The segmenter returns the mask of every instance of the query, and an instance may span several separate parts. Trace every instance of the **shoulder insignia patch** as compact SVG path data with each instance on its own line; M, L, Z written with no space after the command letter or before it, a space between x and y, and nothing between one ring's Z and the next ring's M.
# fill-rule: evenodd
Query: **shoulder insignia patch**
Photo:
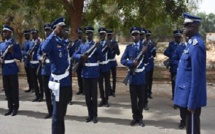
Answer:
M193 40L193 43L192 43L194 46L198 44L198 41L195 37Z

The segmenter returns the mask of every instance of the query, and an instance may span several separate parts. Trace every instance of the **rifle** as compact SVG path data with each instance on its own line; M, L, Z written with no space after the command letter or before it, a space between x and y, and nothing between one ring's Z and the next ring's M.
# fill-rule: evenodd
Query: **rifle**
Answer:
M165 65L168 70L170 66L170 59L169 58L164 61L163 60L164 67Z
M8 53L10 48L14 46L13 45L9 45L2 55L1 58L1 64L4 64L5 58Z
M136 75L135 74L135 69L138 67L134 67L130 68L130 69L127 73L127 74L123 80L122 83L126 85L127 85L129 78L130 74ZM134 60L138 62L139 63L140 62L143 57L144 59L144 53L142 50Z
M28 51L29 55L27 58L27 62L31 62L30 61L32 57L33 52L36 50L38 43L39 45L39 40L37 40L34 44L33 48L32 49Z
M84 55L89 56L91 53L92 55L92 51L93 53L96 48L97 48L97 44L96 46L97 43L94 43L94 45L90 47L92 48L88 49L84 54L81 55L84 56ZM81 58L79 61L80 62L78 62L73 66L72 71L72 72L76 72L78 67L81 61L82 62L83 62Z
M37 69L36 74L37 76L40 75L40 74L42 67L45 63L46 62L42 63L42 61L45 61L47 57L47 54L45 52L42 56L42 60L39 65Z

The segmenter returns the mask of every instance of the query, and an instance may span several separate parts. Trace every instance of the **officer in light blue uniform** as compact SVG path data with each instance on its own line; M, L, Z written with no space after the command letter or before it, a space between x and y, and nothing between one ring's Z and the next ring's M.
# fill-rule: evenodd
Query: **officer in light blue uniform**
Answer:
M172 56L178 46L182 43L181 41L182 35L181 37L182 33L181 30L174 30L173 32L174 38L175 40L169 43L169 45L165 51L164 54L166 56L170 59L170 70L169 70L171 74L171 78L172 90L172 101L174 98L174 91L175 83L174 78L176 75L176 67L171 64L172 58ZM176 108L178 107L174 105L175 110Z
M30 71L29 62L27 58L28 58L28 53L29 45L30 47L33 43L30 38L30 35L31 31L29 30L24 30L23 33L25 37L25 42L24 40L22 51L24 66L27 78L28 85L29 89L25 91L26 93L31 92L32 88L33 89L30 78Z
M83 81L83 77L82 79L81 74L83 66L82 64L78 66L76 74L77 74L77 76L79 89L80 90L76 93L77 95L84 94ZM83 30L82 28L78 28L76 31L76 32L78 36L78 37L74 42L74 43L75 50L76 52L82 43L83 39ZM79 60L74 60L74 63L77 63L78 61Z
M50 60L51 68L51 75L49 83L49 88L53 90L52 91L54 95L53 101L52 130L52 134L64 134L65 132L65 127L64 118L66 114L67 106L69 98L69 93L71 84L71 80L69 76L69 70L70 66L69 63L70 61L68 52L67 47L63 38L65 35L65 21L63 17L61 17L57 19L52 23L52 27L54 30L46 39L43 43L42 47L42 51L48 55Z
M43 85L43 88L45 92L46 103L48 111L48 113L44 118L46 119L52 117L53 108L52 99L51 89L48 86L49 79L51 74L51 67L49 57L47 54L42 51L42 47L44 42L41 42L41 46L40 44L38 51L37 52L37 57L40 62L41 69L41 73ZM47 23L45 24L44 25L44 29L46 38L51 34L53 30L51 26L52 25Z
M111 73L112 77L112 87L110 91L110 96L111 94L114 98L115 97L116 85L116 80L117 70L116 72L117 68L117 62L115 57L117 56L115 55L120 55L120 51L119 49L118 42L113 39L113 31L111 30L107 30L107 40L111 42L110 47L110 51L108 53L108 57L110 68Z
M99 62L100 70L99 86L101 102L99 103L99 107L103 106L104 104L107 107L109 107L109 101L108 103L110 91L111 86L110 88L110 67L108 54L110 50L110 43L112 42L107 42L107 40L105 40L106 35L107 31L104 27L100 27L98 30L98 31L100 38L100 45L102 50L103 56L103 60ZM104 89L103 82L103 78L105 81L105 87Z
M156 42L155 42L151 40L151 36L152 32L150 30L146 30L146 40L145 40L147 47L147 53L148 57L149 61L148 59L149 64L147 66L148 75L146 76L148 76L147 80L148 78L147 83L147 94L148 98L152 99L152 86L153 80L154 64L154 58L156 55ZM149 109L147 107L149 106L145 105L145 109Z
M185 41L186 42L181 43L176 49L172 56L171 61L171 65L174 67L172 67L175 73L177 74L177 70L180 59L181 56L186 46L187 42ZM179 126L180 129L183 129L185 127L186 123L186 108L180 107L179 106L180 111L180 115L181 119ZM175 77L174 80L175 82ZM185 39L186 40L186 36Z
M33 29L31 30L32 38L32 42L34 42L30 44L27 50L28 52L28 59L30 71L30 79L32 86L35 91L35 99L33 99L33 102L37 102L37 101L39 102L43 100L43 90L42 79L40 74L38 77L36 73L39 65L39 60L37 58L37 52L40 45L40 40L38 39L38 35L39 31L35 29ZM38 86L38 82L36 81L40 80L39 81L40 86Z
M143 116L142 114L144 106L144 97L146 80L145 77L145 63L148 63L146 54L145 54L143 58L142 56L140 62L137 62L135 59L142 50L145 53L146 53L146 48L146 47L140 44L139 36L141 29L138 27L133 27L130 29L130 33L133 38L133 43L128 45L125 50L121 58L121 63L125 66L127 66L130 70L135 67L134 72L130 72L129 81L129 87L131 102L132 111L133 115L133 119L130 124L132 126L133 126L137 123L139 123L140 126L144 127L145 125L143 121Z
M174 103L179 106L185 108L187 108L187 113L186 117L187 119L186 126L187 134L191 134L192 133L196 134L200 134L200 121L201 107L202 107L206 106L207 102L206 89L206 48L203 41L201 36L199 33L199 29L201 22L201 18L196 16L193 16L189 14L185 13L183 13L184 21L185 34L189 39L188 43L180 59L176 78L175 92Z
M83 82L84 82L85 98L87 106L88 112L88 117L86 118L86 122L94 121L93 122L93 123L97 123L98 122L97 115L98 117L97 110L97 90L98 90L97 86L97 82L100 75L99 70L99 64L98 62L102 60L103 56L101 51L101 47L98 44L100 43L96 43L96 47L98 47L89 55L84 55L84 53L92 47L95 43L93 40L93 36L94 28L90 26L86 26L84 29L85 32L87 37L87 41L81 45L75 53L74 52L73 58L76 60L83 60L85 61L80 64L83 64L82 74Z
M3 85L7 99L8 105L8 111L3 115L7 116L11 114L12 114L12 116L18 115L17 114L19 107L19 92L18 79L18 75L19 69L15 61L15 59L20 60L21 62L22 56L20 46L14 40L12 36L13 34L13 28L8 25L4 25L3 28L3 36L5 40L1 43L0 48L0 57L1 55L0 62L2 67Z
M145 63L145 75L146 79L144 80L146 80L145 89L146 89L144 95L144 109L147 110L149 109L148 104L148 89L147 91L148 87L148 82L150 73L149 73L151 69L149 65L148 64L150 63ZM148 47L148 43L147 43L145 38L146 30L147 29L141 28L140 37L140 42L141 44L146 46L147 47ZM147 58L148 56L148 52L149 52L147 49Z

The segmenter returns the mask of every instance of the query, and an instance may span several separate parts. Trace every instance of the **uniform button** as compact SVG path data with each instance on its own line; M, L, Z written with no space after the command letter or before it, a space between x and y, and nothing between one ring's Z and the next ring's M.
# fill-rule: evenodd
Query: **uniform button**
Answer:
M181 62L181 60L178 61Z

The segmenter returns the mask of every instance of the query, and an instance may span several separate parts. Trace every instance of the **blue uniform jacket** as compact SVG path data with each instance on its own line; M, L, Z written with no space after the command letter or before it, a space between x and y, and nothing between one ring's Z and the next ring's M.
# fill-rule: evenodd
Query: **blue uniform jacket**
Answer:
M13 54L9 53L6 54L5 58L5 62L8 60L14 60L16 59L21 61L22 57L21 48L20 50L20 45L16 43L15 42L13 38L10 39L6 41L1 43L0 46L0 56L2 56L5 51L8 47L9 45L13 45L13 52L14 50ZM2 65L2 75L10 75L17 74L19 71L19 69L15 61L11 63L5 63Z
M75 44L69 44L72 43L68 38L67 40L66 38L65 43L67 46L69 52L69 56L71 60L70 63L70 64L72 68L73 58L72 57L75 51ZM70 46L69 47L69 45L70 45Z
M130 85L141 85L146 83L145 74L145 63L149 63L148 62L147 52L144 56L144 57L140 62L137 68L140 71L138 72L133 73L135 74L130 73L129 82ZM136 49L134 45L134 43L127 46L121 58L121 64L124 64L122 65L129 67L127 68L131 68L133 67L133 63L134 59L138 56L139 53L142 49L143 45L139 45L141 44L138 41L139 46L139 50Z
M25 42L23 44L22 52L24 65L27 66L30 64L28 63L27 62L28 54L29 46L33 45L33 42L30 40L25 40Z
M64 40L60 38L53 33L49 35L43 43L42 47L42 51L43 51L49 55L50 62L51 66L51 73L57 75L59 75L64 74L69 67L68 55L67 46L65 44ZM71 86L71 81L68 75L67 77L60 80L60 87ZM51 78L50 76L50 80L53 80L52 76Z
M51 72L51 67L49 57L50 56L46 55L46 63L42 65L41 71L41 75L46 75L50 76ZM39 61L42 55L43 55L42 46L44 43L45 42L41 42L41 44L38 49L37 53L37 57Z
M148 59L148 63L146 67L146 70L147 72L153 69L154 67L154 58L156 55L156 48L153 43L155 43L150 40L147 46L147 51Z
M178 46L179 44L177 42L173 41L171 42L170 42L168 47L167 48L164 52L164 55L168 57L169 57L170 61L171 61L172 56L174 52ZM170 66L170 72L173 72L173 69L171 63Z
M35 39L37 40L32 40L33 43L30 44L27 51L29 51L33 49L34 45L38 42L39 42L39 43L39 44L37 44L35 49L33 53L32 52L32 57L29 64L30 66L30 68L35 68L33 69L38 68L39 62L38 58L37 57L37 52L40 45L40 43L40 41L38 41L40 39ZM29 56L29 53L28 54Z
M74 52L78 50L78 49L82 43L81 44L81 39L76 39L74 42L73 48L74 46L73 50L74 48ZM73 59L73 60L75 63L79 61L80 60L77 60ZM71 52L71 56L75 53L72 54Z
M84 78L98 78L100 76L99 69L99 61L101 61L103 57L101 49L101 47L98 47L92 55L88 57L87 61L83 62L85 63L80 63L83 64L83 67L81 75ZM74 53L73 58L77 60L81 60L80 59L82 55L83 54L90 48L91 48L92 45L93 47L94 41L90 41L92 42L87 42L83 44L81 44L77 51Z
M100 72L109 72L110 70L110 66L109 62L108 58L109 60L108 53L110 53L110 49L108 48L109 49L105 52L104 50L103 55L102 61L99 62ZM102 52L107 44L105 39L104 41L100 41L100 46L102 50Z
M176 49L172 56L171 61L172 68L172 72L175 72L176 74L177 70L179 61L182 54L185 48L186 47L184 43L183 43L179 45Z
M191 38L188 42L188 44L184 50L179 63L178 68L176 80L175 91L174 103L177 105L194 110L201 107L206 106L207 101L206 92L206 49L203 41L200 35L201 34L197 34Z
M108 53L108 58L110 67L116 67L117 66L117 62L115 58L115 56L120 54L120 52L118 44L115 40L111 40L110 51Z

